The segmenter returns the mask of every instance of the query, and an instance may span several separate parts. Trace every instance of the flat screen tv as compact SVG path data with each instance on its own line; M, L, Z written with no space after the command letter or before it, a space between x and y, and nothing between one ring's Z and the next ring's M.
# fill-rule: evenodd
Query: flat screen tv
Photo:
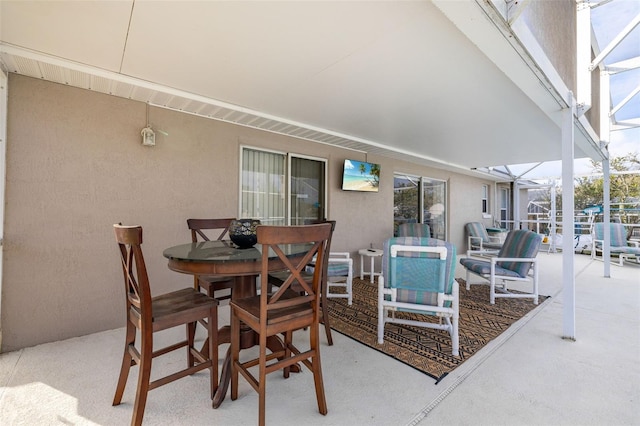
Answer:
M378 164L347 159L344 162L342 185L342 190L347 191L379 192L380 165Z

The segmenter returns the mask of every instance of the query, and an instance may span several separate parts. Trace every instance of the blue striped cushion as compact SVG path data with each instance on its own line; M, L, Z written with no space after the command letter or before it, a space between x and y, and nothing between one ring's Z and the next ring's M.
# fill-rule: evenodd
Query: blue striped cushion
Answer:
M398 237L419 237L430 238L431 234L429 225L416 223L405 223L398 226Z
M611 241L610 245L613 253L614 248L625 247L627 246L627 233L625 228L623 224L617 223L610 223L610 235ZM594 228L595 240L604 240L604 223L594 223Z
M465 227L469 236L479 238L481 238L483 242L483 247L485 244L485 242L488 243L490 242L489 236L484 225L479 222L466 223Z
M505 241L497 257L510 258L536 258L542 239L539 234L526 230L513 230L508 233ZM531 262L520 262L498 261L497 266L514 272L522 278L526 277L531 266Z
M448 251L448 255L445 261L445 287L444 291L447 295L452 293L454 275L456 251L455 246L451 243L440 240L430 238L408 237L389 238L384 244L383 251L383 275L385 278L385 288L391 287L389 262L390 260L389 250L391 245L430 246L430 247L445 246ZM437 292L425 291L410 289L397 288L397 301L401 302L433 305L437 305ZM425 257L425 253L412 252L414 253L406 253L407 257ZM447 306L451 304L447 301Z
M349 265L346 263L333 263L329 260L327 271L327 277L344 276L348 276L349 270ZM315 264L310 264L305 267L307 272L313 273Z
M328 269L327 276L347 276L349 272L349 265L345 263L332 263L330 260L328 264Z
M489 276L491 271L490 267L491 263L488 261L483 260L479 260L472 258L460 258L460 264L471 271L477 274ZM516 278L520 278L519 274L515 272L501 267L496 264L495 271L496 274L502 276L508 276Z

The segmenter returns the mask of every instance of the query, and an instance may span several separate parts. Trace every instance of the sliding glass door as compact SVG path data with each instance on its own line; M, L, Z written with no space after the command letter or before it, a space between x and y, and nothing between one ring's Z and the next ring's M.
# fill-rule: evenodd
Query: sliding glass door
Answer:
M326 218L326 208L325 204L326 196L325 192L326 168L326 161L305 157L290 155L290 194L289 198L290 202L290 212L289 216L291 225L301 225L314 220L320 220Z
M311 220L322 219L326 217L326 160L279 152L260 150L246 147L242 147L241 163L241 171L240 210L242 217L258 219L264 224L274 225L303 224Z
M394 235L397 235L398 226L403 223L423 223L429 225L431 230L431 237L443 240L446 239L447 198L445 181L424 177L413 176L405 174L395 173L394 178Z

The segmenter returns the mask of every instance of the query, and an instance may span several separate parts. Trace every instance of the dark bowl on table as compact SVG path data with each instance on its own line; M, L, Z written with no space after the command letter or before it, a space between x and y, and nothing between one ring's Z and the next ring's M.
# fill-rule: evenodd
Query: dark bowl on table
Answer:
M231 222L229 229L229 236L232 242L242 249L250 248L254 246L257 242L256 227L261 224L259 220L253 219L238 219Z

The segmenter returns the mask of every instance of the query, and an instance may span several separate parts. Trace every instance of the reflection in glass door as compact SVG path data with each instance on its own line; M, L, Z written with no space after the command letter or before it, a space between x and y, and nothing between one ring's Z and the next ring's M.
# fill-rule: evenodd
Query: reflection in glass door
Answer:
M447 215L446 190L446 182L428 178L422 178L423 186L423 223L430 226L432 238L446 240L446 219Z
M290 179L289 184L290 194L289 198L290 202L290 225L302 225L314 220L320 220L326 218L326 160L290 155Z
M397 236L398 226L404 223L417 223L419 220L419 196L420 192L419 187L421 178L403 174L394 174L394 236Z

